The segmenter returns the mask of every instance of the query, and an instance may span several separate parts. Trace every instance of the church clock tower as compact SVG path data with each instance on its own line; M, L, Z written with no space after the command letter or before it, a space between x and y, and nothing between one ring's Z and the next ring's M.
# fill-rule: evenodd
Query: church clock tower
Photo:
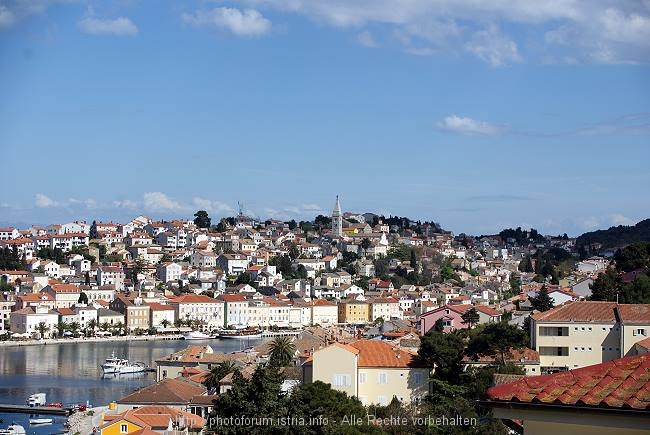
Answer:
M332 214L332 233L334 237L340 237L343 235L342 220L342 216L340 204L338 194L336 197L336 202Z

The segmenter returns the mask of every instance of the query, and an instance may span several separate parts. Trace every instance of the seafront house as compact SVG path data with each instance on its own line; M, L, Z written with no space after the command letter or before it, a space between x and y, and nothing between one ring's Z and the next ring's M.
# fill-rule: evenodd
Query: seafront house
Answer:
M136 329L148 329L150 325L149 322L150 315L149 313L150 309L148 305L146 305L140 297L130 298L124 295L118 295L109 305L110 309L124 315L125 317L125 329L128 331L133 331Z
M187 294L169 300L168 303L174 310L175 318L184 321L193 320L200 321L202 329L207 330L217 329L223 327L224 323L224 302L205 295Z
M249 301L243 294L239 293L235 294L222 294L217 299L224 302L224 324L226 327L233 326L240 326L247 325L249 320Z
M39 306L35 307L26 307L10 313L11 332L25 334L32 334L38 331L39 324L43 322L47 328L49 334L56 331L59 318L58 313L43 306Z
M365 405L375 404L385 406L395 397L404 403L418 402L429 393L429 378L430 370L418 359L417 354L393 346L383 341L375 340L359 340L349 344L336 343L313 352L312 356L303 363L303 382L313 382L318 380L332 385L332 388L356 397Z
M567 370L597 364L630 355L634 344L650 336L650 304L618 304L614 302L586 301L575 301L531 316L531 347L539 352L542 373Z
M152 302L148 304L150 308L150 318L149 322L151 326L155 328L159 327L163 327L163 323L166 322L169 326L173 326L176 319L175 310L174 306L164 303Z
M353 299L348 299L339 301L338 306L338 323L355 324L367 324L370 320L370 306L367 302Z
M119 323L124 324L125 320L124 315L118 312L111 310L107 308L97 308L97 318L98 324L100 328L105 324L112 326L119 324Z

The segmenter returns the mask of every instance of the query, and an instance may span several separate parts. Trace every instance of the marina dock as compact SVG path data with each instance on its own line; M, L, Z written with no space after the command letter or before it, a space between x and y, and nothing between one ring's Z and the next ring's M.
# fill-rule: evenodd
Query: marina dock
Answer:
M4 404L0 404L0 413L15 413L28 414L51 415L62 415L66 416L71 414L73 412L71 408L47 407L44 406L32 407L26 405Z

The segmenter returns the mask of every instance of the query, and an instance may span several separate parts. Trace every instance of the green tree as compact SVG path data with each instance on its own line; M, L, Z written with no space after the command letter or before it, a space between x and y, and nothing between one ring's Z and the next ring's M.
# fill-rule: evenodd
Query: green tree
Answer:
M527 254L519 264L518 268L520 272L524 272L529 273L534 272L530 256L528 255Z
M363 250L364 256L364 258L367 254L367 250L372 246L372 243L369 238L365 237L366 238L363 238L360 244L361 249Z
M50 328L46 323L42 321L43 322L39 322L36 328L36 329L39 333L41 338L46 338L46 334L50 329Z
M78 299L78 303L81 304L88 304L88 297L85 292L82 291Z
M87 331L91 334L89 335L94 335L95 332L97 327L97 320L95 319L90 319L87 324Z
M215 392L219 393L219 381L229 374L235 371L236 367L233 361L229 360L217 364L210 370L208 374L203 381L203 385L205 385L209 393Z
M280 336L272 340L269 346L270 357L269 362L272 366L281 367L288 366L292 361L294 357L296 349L295 345L290 337Z
M109 330L111 325L107 322L102 322L100 325L100 329L105 332Z
M616 301L617 294L622 284L621 279L616 269L612 267L608 267L605 272L598 275L591 286L591 300L598 301Z
M168 327L170 323L168 319L163 319L160 323L163 328L167 328Z
M544 312L549 310L554 307L553 299L549 296L548 291L544 285L535 297L530 298L531 305L533 309Z
M86 286L90 286L91 285L89 272L87 271L86 270L85 275L84 282Z
M288 224L289 230L293 230L298 226L296 221L294 220L296 219L292 219L292 220L288 222Z
M59 321L57 324L56 331L57 329L57 336L60 338L64 336L64 332L67 330L69 326L67 322L60 320Z
M211 225L211 219L208 214L205 210L199 210L193 215L195 216L194 223L198 228L209 228Z
M462 372L461 362L465 345L461 335L455 332L449 333L444 333L432 329L422 337L418 354L421 359L429 366L434 368L434 377L443 380L452 380L457 379Z
M299 249L297 244L292 242L290 245L288 253L291 260L293 260L297 259L300 255L300 249Z
M499 357L501 365L505 365L505 358L512 349L519 349L528 346L528 338L523 330L513 325L503 322L488 324L472 336L466 350L466 354L473 358L477 358L484 355Z
M79 322L75 321L74 321L69 324L69 327L70 333L71 331L74 336L77 336L80 328L80 326Z
M479 314L475 307L471 308L461 315L462 320L463 319L462 323L467 325L470 329L479 322L480 318Z
M410 266L414 268L418 267L417 266L417 261L415 249L412 249L410 253Z
M619 299L621 303L630 304L650 304L650 277L645 274L638 274L632 282L627 284L623 285Z

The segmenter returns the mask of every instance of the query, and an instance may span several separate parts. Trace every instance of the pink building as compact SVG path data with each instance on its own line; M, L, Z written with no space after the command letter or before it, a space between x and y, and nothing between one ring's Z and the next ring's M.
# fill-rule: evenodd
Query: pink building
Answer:
M444 332L450 332L457 329L466 329L470 326L467 324L463 324L463 320L461 316L469 309L473 307L470 305L460 304L462 305L445 305L441 307L425 313L420 316L420 330L422 335L426 334L429 330L433 328L438 319L442 319L444 326Z

